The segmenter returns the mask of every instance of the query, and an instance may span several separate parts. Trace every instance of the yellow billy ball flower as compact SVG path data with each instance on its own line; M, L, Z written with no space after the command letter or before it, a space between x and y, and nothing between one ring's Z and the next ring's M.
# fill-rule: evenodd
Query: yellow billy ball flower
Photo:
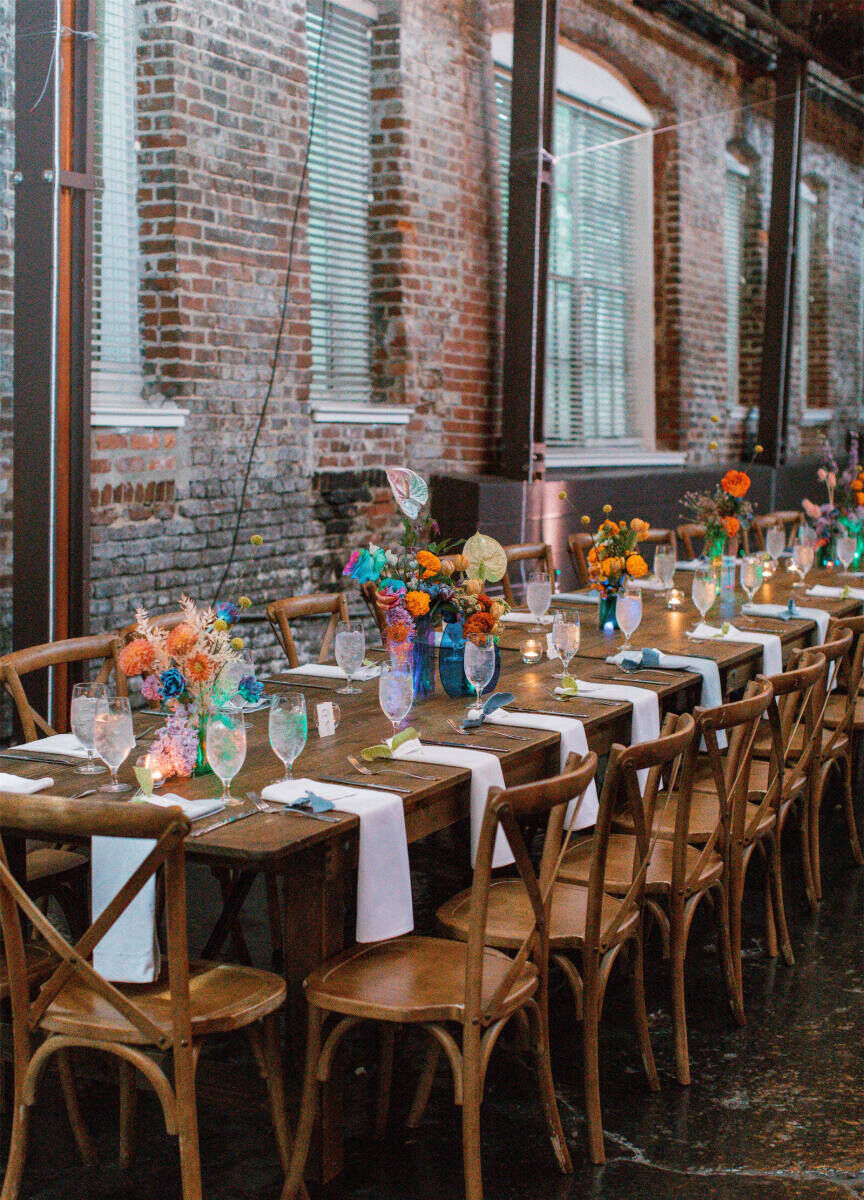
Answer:
M214 623L213 627L215 631L219 632L223 632L227 631L228 627L227 623L224 619L218 618Z
M251 607L252 602L250 598L246 596L241 596L238 600L238 604L241 609L247 609Z
M714 424L718 424L720 420L719 415L715 414L710 417L711 422Z
M754 454L758 455L764 452L764 448L761 444L757 444L754 448Z
M244 645L244 640L239 637L235 637L231 639L230 645L233 650L239 651L243 649Z
M590 525L591 521L590 516L586 514L581 517L581 521L582 525L586 526Z
M562 500L567 500L567 494L566 490L561 489L558 494L558 498Z
M611 513L613 507L609 504L605 504L602 509L602 512L607 515Z
M251 544L255 546L261 546L263 543L263 537L259 534L253 534L250 540Z
M713 451L718 449L719 447L717 441L713 441L709 443L709 449Z

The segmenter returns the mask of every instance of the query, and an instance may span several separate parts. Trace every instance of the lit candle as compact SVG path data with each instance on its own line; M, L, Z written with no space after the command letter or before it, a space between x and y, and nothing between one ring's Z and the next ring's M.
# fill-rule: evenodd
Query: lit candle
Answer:
M538 639L529 638L522 642L521 647L521 651L522 661L527 664L536 664L542 659L543 649L542 643Z
M149 753L138 760L140 765L151 772L154 787L158 787L164 782L167 777L162 760L156 755Z
M667 608L671 610L677 610L681 608L684 599L684 595L682 591L676 588L672 588L669 593Z

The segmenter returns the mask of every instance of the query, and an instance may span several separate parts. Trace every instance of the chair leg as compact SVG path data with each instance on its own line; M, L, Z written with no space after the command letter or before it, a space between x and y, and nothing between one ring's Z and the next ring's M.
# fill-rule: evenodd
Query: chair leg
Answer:
M759 842L760 848L765 865L764 896L766 955L774 960L778 955L779 951L773 892L772 866L764 846L764 842Z
M770 840L767 867L771 888L771 898L773 902L774 921L779 939L779 946L787 966L793 966L795 962L786 916L782 872L781 836L779 827L775 827L774 833Z
M843 779L843 789L844 793L843 804L852 854L855 863L860 866L864 865L864 850L861 845L857 824L854 801L852 756L851 752L844 758Z
M686 952L686 932L683 906L674 902L671 907L671 922L670 986L671 994L676 1072L678 1083L683 1086L689 1086L691 1082L686 1006L685 972Z
M26 1156L27 1138L30 1110L16 1095L8 1156L0 1200L18 1200Z
M287 1179L280 1200L293 1200L297 1197L306 1195L303 1178L313 1133L319 1087L317 1073L321 1047L321 1029L323 1013L313 1005L309 1005L308 1018L305 1073L297 1133Z
M638 1046L650 1091L660 1091L660 1084L650 1038L650 1031L645 997L644 980L644 918L638 932L631 942L632 956L630 967L630 976L635 1028Z
M59 1075L69 1120L75 1141L83 1162L87 1168L94 1168L98 1161L96 1151L82 1114L75 1085L71 1054L70 1050L58 1050L56 1055Z
M263 1057L272 1121L281 1163L286 1176L289 1168L291 1155L291 1137L286 1108L283 1067L279 1031L279 1013L273 1013L263 1019Z
M816 779L814 794L814 801L811 808L809 824L809 853L814 892L817 905L822 899L820 825L821 809L827 786L829 768L823 768Z
M540 1099L555 1158L562 1173L571 1174L573 1169L558 1109L551 1064L548 1012L548 992L544 987L537 1000L536 1007L530 1010L534 1017L532 1024L532 1047L538 1079Z
M137 1082L135 1067L128 1060L119 1059L119 1084L120 1092L119 1115L120 1136L119 1155L119 1165L122 1170L128 1170L134 1160L136 1145Z
M599 1054L600 982L596 963L583 958L583 1018L582 1025L584 1092L590 1157L592 1162L599 1165L605 1162L605 1155L602 1125L602 1114L599 1083Z
M809 830L812 819L811 803L809 794L803 798L800 806L799 833L803 877L806 895L812 912L816 912L818 908L818 902L813 875Z
M375 1139L382 1140L386 1135L389 1115L393 1073L395 1042L395 1026L388 1022L380 1022L379 1027L379 1072L375 1128Z
M483 1200L480 1130L480 1109L482 1097L482 1083L479 1028L466 1026L463 1035L463 1094L462 1117L463 1158L466 1200Z
M406 1128L415 1128L420 1124L430 1096L442 1052L439 1043L435 1039L430 1037L423 1066L409 1114L406 1123Z
M191 1045L174 1052L174 1083L177 1106L177 1119L183 1200L203 1200L196 1098L195 1089L195 1063Z
M720 902L717 906L717 913L720 929L720 936L719 940L721 960L730 1006L735 1020L740 1024L745 1024L744 1006L739 973L735 967L734 956L735 952L730 924L731 924L729 893L730 883L728 879L722 889Z

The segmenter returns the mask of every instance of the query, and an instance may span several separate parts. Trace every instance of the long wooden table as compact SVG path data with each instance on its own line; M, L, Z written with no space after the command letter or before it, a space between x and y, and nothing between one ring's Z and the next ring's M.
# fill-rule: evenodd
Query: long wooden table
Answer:
M222 914L204 950L218 954L253 882L259 873L275 875L281 883L281 906L285 944L284 970L289 990L289 1024L300 1040L305 1026L302 981L311 969L343 949L353 932L347 926L357 861L358 818L350 814L329 825L304 816L259 813L240 822L187 840L188 859L231 872ZM297 775L314 779L326 775L356 777L345 756L384 738L390 729L378 706L377 679L361 683L359 696L336 696L337 682L283 675L284 686L305 692L310 713L318 701L334 697L343 709L336 736L320 739L311 720L308 745L295 766ZM582 719L590 747L603 755L615 741L627 742L630 732L630 703L602 704L587 697L563 703L549 694L559 662L524 666L518 649L530 628L518 624L507 628L501 640L502 670L497 690L512 690L521 706L558 711ZM680 612L669 612L663 594L645 591L642 622L633 644L716 659L725 695L736 690L761 671L762 647L758 643L693 642L684 636L697 617L689 596L691 576L682 572L675 581L687 598ZM413 764L411 770L429 777L426 783L383 771L380 781L410 788L404 798L408 839L411 844L468 818L471 772L454 767ZM558 734L526 728L515 730L528 741L508 741L484 725L481 742L498 745L505 781L513 784L555 774L559 763ZM596 606L580 605L583 643L571 669L583 679L608 679L621 671L604 660L622 647L623 635L599 631ZM235 794L257 791L282 776L281 765L269 747L266 710L249 716L247 761L234 783ZM466 701L447 697L439 687L434 695L414 709L409 720L426 739L459 740L446 721L462 716ZM637 674L630 682L657 692L662 711L685 711L698 702L701 676L683 671L656 682ZM817 599L791 589L792 577L783 569L758 593L758 602L785 603L792 594L800 606L822 608L840 617L861 611L857 599ZM750 626L780 636L785 660L794 647L809 644L816 626L806 619L785 622L759 617ZM70 795L86 786L87 778L67 769L7 761L2 769L34 777L50 771L55 780L53 794ZM341 1139L337 1108L323 1123L320 1172L326 1181L341 1170ZM168 788L189 799L212 795L216 779L211 776L169 783ZM813 571L807 582L843 583L830 573ZM138 730L153 721L141 715L135 717ZM707 620L718 622L719 599ZM743 628L749 619L737 615L734 623ZM357 785L374 782L356 774ZM122 773L131 781L131 760Z

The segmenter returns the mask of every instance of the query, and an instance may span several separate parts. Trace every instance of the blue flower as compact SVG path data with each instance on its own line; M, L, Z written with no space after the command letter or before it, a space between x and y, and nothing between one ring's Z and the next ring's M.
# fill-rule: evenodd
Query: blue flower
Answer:
M255 679L254 675L246 675L240 681L238 687L238 691L241 697L248 703L256 703L261 699L264 689L262 683Z
M384 591L388 591L394 593L405 593L407 590L406 584L401 580L390 578L384 578L379 585L379 590Z
M217 619L224 620L229 626L235 624L240 614L239 606L229 601L224 601L217 604L215 610Z
M356 560L350 568L350 577L361 583L377 580L383 568L384 563L377 562L378 555L373 556L366 550L361 550ZM384 562L386 563L386 556Z
M176 668L168 668L160 675L160 687L163 698L168 699L176 698L186 691L187 684L182 672Z

